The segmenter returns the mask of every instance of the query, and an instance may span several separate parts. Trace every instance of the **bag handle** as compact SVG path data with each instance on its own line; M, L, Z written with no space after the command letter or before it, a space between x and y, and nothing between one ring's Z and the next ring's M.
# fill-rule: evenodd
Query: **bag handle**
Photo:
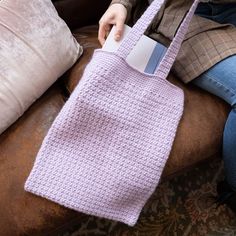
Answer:
M135 24L124 40L121 43L117 50L117 54L125 60L132 50L146 30L156 15L159 11L165 0L154 0ZM159 65L156 69L154 73L157 76L161 79L166 79L175 60L188 29L188 27L200 0L194 0L192 5L185 18L181 24L175 36L167 50Z

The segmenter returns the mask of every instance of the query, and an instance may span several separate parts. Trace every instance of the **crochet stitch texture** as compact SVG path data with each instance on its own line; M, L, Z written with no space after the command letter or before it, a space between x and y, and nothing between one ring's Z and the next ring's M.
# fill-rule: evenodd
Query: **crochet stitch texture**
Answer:
M24 186L25 190L80 212L123 222L131 226L135 224L145 203L154 191L160 179L163 169L168 158L183 111L184 103L184 95L182 90L166 80L168 74L177 54L198 1L195 1L192 7L154 75L142 73L128 65L125 59L162 5L163 1L155 0L149 7L133 28L116 53L106 52L100 49L95 50L92 58L85 70L81 80L57 116L43 141L30 174Z

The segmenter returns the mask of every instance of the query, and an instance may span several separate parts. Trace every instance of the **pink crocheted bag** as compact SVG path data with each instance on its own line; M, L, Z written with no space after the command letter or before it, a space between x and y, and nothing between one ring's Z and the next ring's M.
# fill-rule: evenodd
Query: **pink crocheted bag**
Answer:
M115 53L106 52L101 49L96 49L84 72L82 81L77 86L57 116L43 141L30 174L24 186L25 190L80 212L123 222L131 226L135 224L144 205L157 186L164 167L169 155L179 122L183 112L184 95L182 90L166 80L168 74L179 50L190 21L199 1L195 0L155 73L151 74L143 73L131 67L126 61L127 56L145 31L165 0L154 0L134 26Z

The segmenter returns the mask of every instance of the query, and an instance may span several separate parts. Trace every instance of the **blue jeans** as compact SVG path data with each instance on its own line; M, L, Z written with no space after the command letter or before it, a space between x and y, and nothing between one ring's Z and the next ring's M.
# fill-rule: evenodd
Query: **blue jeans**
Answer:
M191 83L221 98L231 105L232 109L228 116L224 129L223 138L222 157L223 157L226 179L229 185L236 191L236 54L223 60L215 65L195 79ZM195 13L196 14L210 19L216 21L220 23L230 23L236 26L236 4L222 4L200 3Z

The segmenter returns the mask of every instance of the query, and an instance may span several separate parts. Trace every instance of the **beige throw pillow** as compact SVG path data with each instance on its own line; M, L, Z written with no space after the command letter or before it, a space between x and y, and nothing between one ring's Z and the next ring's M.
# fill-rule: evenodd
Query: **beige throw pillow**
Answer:
M56 10L50 0L0 0L0 134L22 115L30 105L46 91L65 71L71 67L82 53L82 48L75 40L66 24L58 15Z

